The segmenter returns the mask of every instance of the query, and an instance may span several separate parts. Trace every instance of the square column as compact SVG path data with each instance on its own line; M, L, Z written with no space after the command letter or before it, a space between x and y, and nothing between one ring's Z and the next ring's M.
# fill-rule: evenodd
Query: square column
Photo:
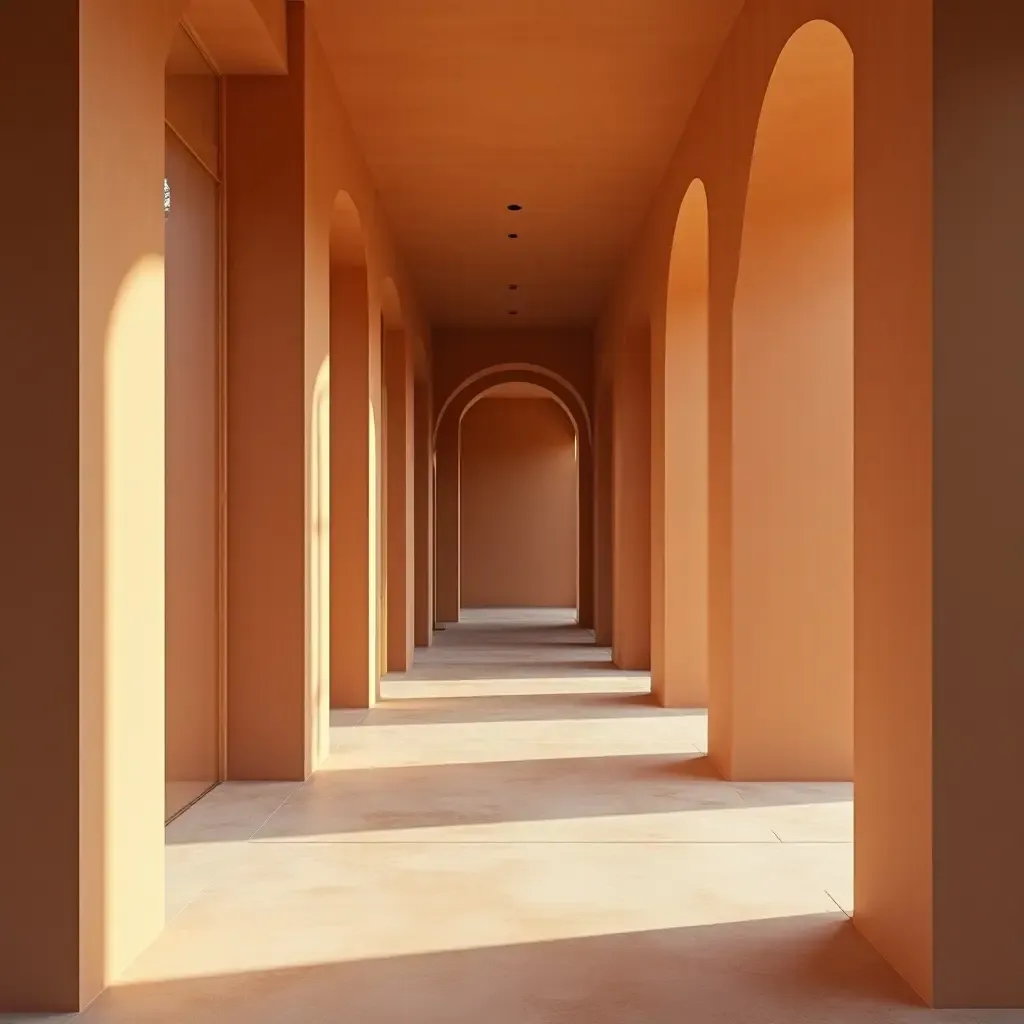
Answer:
M595 492L594 497L594 625L596 644L610 648L612 644L613 583L612 578L613 540L612 507L613 501L612 478L612 419L613 413L612 384L602 375L598 385L594 435Z
M414 472L414 370L411 340L405 331L387 330L384 337L384 378L386 390L388 488L387 493L387 615L388 671L406 671L411 667L414 638L415 573Z
M225 185L227 200L228 488L228 777L237 780L303 780L312 769L314 730L307 727L307 704L312 666L307 670L306 579L307 387L304 344L306 328L305 217L306 183L303 7L289 4L289 74L285 76L230 76L225 79L227 110Z
M649 326L645 326L619 340L614 363L613 467L613 661L621 669L645 670L650 668L651 648L651 411L651 344Z
M415 385L414 408L415 432L415 498L414 505L415 529L415 646L428 647L433 643L434 609L434 480L432 430L433 414L430 383L426 380L416 380Z
M330 268L330 439L330 552L330 621L331 707L366 708L376 701L380 670L379 631L383 618L380 598L382 581L381 550L383 482L382 438L384 433L381 379L382 370L380 322L370 322L366 267L337 264Z
M1024 1007L1024 828L1021 813L1024 622L1024 408L1020 394L1024 371L1024 191L1024 11L1011 0L948 0L912 22L914 32L858 60L899 87L863 89L858 111L857 222L855 521L855 924L926 1000L936 1007Z
M435 507L436 554L435 559L435 615L437 623L458 623L460 610L460 450L461 425L459 417L448 411L442 419L436 440Z
M0 587L4 615L0 621L0 801L4 809L4 843L0 884L0 1012L74 1012L91 1000L155 938L164 924L164 304L162 183L164 171L164 65L177 14L176 4L141 5L125 0L89 4L59 0L45 5L4 4L0 9L0 55L6 74L0 109L5 135L0 184L11 201L0 241L0 322L4 339L0 392L0 457L5 485L0 524L8 543Z

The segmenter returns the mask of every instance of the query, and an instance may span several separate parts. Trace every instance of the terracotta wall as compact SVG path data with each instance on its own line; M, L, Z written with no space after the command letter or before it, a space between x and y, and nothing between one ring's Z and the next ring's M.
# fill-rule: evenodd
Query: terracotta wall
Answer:
M781 53L764 98L752 157L733 310L732 529L733 674L731 759L721 761L732 777L850 779L853 768L853 140L854 64L849 44L837 28L821 21L800 28ZM792 153L804 155L794 167Z
M749 357L736 317L751 160L763 102L780 53L802 25L821 18L841 29L853 53L855 111L853 259L853 575L855 599L853 639L856 814L856 926L927 999L951 1005L1020 999L1020 936L1007 893L1019 893L1019 832L999 810L1014 798L992 793L993 780L1013 778L1021 747L1001 730L1012 702L1000 671L977 671L979 651L1011 666L1009 621L1019 621L1014 586L992 588L987 564L1014 574L1013 544L983 508L1017 516L1007 463L999 389L1017 376L1004 331L1018 319L1020 288L1005 268L1018 262L1017 189L1009 181L1019 171L1020 5L943 4L933 33L931 0L748 0L697 103L600 330L602 350L628 346L636 322L649 315L655 338L665 331L669 260L680 203L695 178L705 183L709 200L709 420L710 724L712 757L727 770L735 757L745 673L753 662L752 635L735 619L740 592L752 580L749 557L737 563L739 530L752 542L749 471L769 467L769 454L746 448L746 469L732 459L742 436L753 439L750 395L737 359ZM801 134L811 123L793 115L790 170L775 183L780 202L799 181L822 133ZM788 728L815 729L822 709L791 703ZM806 475L782 461L775 484L793 498ZM810 324L814 298L849 305L848 298L819 286L800 311ZM988 799L975 801L960 769L966 757ZM828 345L849 335L847 323L826 314ZM765 302L770 271L787 272L767 255L756 284ZM813 233L830 215L821 207L799 230ZM932 254L933 224L948 262ZM783 301L794 296L794 279L771 299ZM963 682L985 679L985 696ZM964 749L964 723L977 744ZM933 169L945 191L932 193ZM822 67L805 67L810 84ZM986 705L999 720L984 724ZM786 692L776 673L770 687ZM977 837L968 857L966 835Z
M610 353L608 345L597 353L596 366L594 440L595 461L594 490L594 570L595 638L599 645L611 647L613 640L613 559L614 542L613 521L613 455L614 387Z
M164 647L164 223L160 199L164 166L164 64L180 5L166 0L144 5L114 0L57 3L45 8L7 4L0 8L0 53L8 82L0 101L6 156L0 163L0 182L12 203L0 244L5 340L1 442L5 485L21 497L1 503L4 534L19 540L8 552L2 577L4 678L22 683L5 687L0 724L0 780L6 817L4 867L0 881L0 1006L4 1010L75 1009L153 940L163 922Z
M698 180L686 192L675 229L670 261L665 332L652 336L651 443L651 550L664 556L651 559L651 656L652 690L659 702L669 706L706 706L708 687L708 430L708 228L706 192Z
M305 155L302 12L292 8L289 76L227 78L226 83L225 185L227 197L228 451L227 493L228 505L228 775L234 779L304 779L312 761L307 723L306 628L304 608L306 508L304 494L306 475L303 343L306 284L303 268Z
M462 421L461 458L461 607L576 607L577 598L578 487L575 427L565 412L552 398L483 398L466 412Z
M438 417L454 391L475 375L505 365L538 367L563 379L577 392L588 409L592 406L594 371L592 332L586 331L551 331L529 330L469 331L438 330L432 336L432 364L435 408Z
M434 615L434 487L433 422L430 380L424 375L416 379L414 387L414 420L415 474L414 499L415 617L415 646L430 646L433 639Z
M652 373L650 324L646 320L633 326L623 343L616 349L612 369L614 410L611 444L612 507L613 659L619 668L632 670L649 670L651 666L651 588L652 584L651 507L651 415Z
M0 49L10 86L0 99L10 158L0 162L0 184L19 199L0 244L7 367L1 376L5 479L25 482L24 499L2 503L3 529L21 540L2 573L4 674L33 682L6 692L0 722L0 785L9 828L0 887L0 1010L75 1011L115 977L157 936L164 922L165 648L165 285L164 268L165 66L184 1L95 0L87 4L60 0L42 10L29 4L0 6ZM348 133L337 130L338 100L319 55L306 63L320 71L307 83L298 64L298 95L311 94L308 110L289 105L296 82L275 76L281 94L262 95L251 79L237 78L237 156L254 159L235 196L234 281L235 413L253 418L235 437L234 535L246 554L235 550L234 709L242 713L241 764L251 777L301 777L313 761L304 612L307 575L305 487L315 372L305 377L304 342L326 349L328 228L334 191L347 183L362 210L372 267L371 289L386 275L394 278L417 345L427 336L394 261L371 185ZM292 5L292 27L306 43L302 5ZM48 756L38 758L41 722L45 724ZM219 4L221 16L241 6ZM298 285L286 271L299 267Z
M414 367L411 340L403 330L388 329L385 324L384 355L384 378L386 390L387 432L387 496L388 518L387 556L387 671L407 671L411 665L414 644L415 586L415 446Z

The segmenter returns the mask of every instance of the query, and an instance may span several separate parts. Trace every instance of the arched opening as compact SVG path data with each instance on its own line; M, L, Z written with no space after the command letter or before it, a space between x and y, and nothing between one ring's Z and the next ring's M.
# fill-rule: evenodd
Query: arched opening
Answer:
M733 667L730 750L717 752L732 778L851 779L853 729L853 53L840 30L818 20L802 27L783 49L767 89L753 151L734 310L733 339Z
M364 233L360 216L351 195L342 190L334 201L330 231L330 329L329 334L330 482L329 576L330 580L330 707L366 707L374 700L382 662L380 643L385 617L382 605L383 555L382 545L383 463L382 369L380 324L371 321Z
M184 26L178 26L168 55L165 80L165 172L163 198L165 233L165 348L164 352L165 432L165 818L171 819L223 778L223 700L222 551L224 540L219 495L225 470L221 445L223 409L221 285L220 79Z
M459 621L460 598L460 447L462 414L481 394L499 384L532 384L550 392L561 402L577 425L578 461L578 608L581 628L590 629L593 623L594 603L594 439L591 412L578 391L565 379L545 367L527 363L508 363L495 365L470 375L447 395L436 414L433 432L434 458L434 577L435 612L438 628Z
M552 392L536 383L508 382L483 390L462 413L460 428L460 558L460 614L482 609L545 609L574 621L578 618L579 516L578 428L570 413Z
M652 692L663 705L706 707L709 661L708 545L709 520L708 315L709 251L707 197L701 180L690 184L679 209L670 256L664 333L653 354L652 393Z

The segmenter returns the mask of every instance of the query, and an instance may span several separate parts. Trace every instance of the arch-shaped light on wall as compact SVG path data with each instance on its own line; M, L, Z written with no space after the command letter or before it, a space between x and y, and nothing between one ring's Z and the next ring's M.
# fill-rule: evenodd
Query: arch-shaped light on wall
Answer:
M651 597L652 686L660 698L673 705L702 706L706 703L709 668L709 464L710 460L708 316L709 252L707 196L702 180L692 180L679 207L669 263L664 335L653 339L651 522L653 550L662 554L652 559Z
M828 21L813 21L800 28L783 48L765 93L752 156L733 313L732 513L734 770L755 770L769 762L773 770L825 778L849 778L853 767L853 347L854 57L845 35Z

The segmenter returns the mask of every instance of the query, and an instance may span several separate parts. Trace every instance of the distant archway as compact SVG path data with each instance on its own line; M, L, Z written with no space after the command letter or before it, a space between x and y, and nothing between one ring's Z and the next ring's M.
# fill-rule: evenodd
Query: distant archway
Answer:
M507 383L534 384L548 391L560 401L578 427L579 447L579 516L578 541L580 554L578 573L579 610L580 624L587 628L593 627L593 451L590 413L583 398L570 383L546 368L530 364L510 364L496 365L471 375L454 390L437 414L434 430L435 472L435 614L438 623L458 621L460 604L459 579L460 528L459 521L459 425L466 409L485 392L497 385Z
M549 389L533 383L507 382L487 388L464 407L460 425L460 599L463 609L496 608L534 608L571 609L578 616L579 518L579 428L566 404Z
M852 776L853 639L853 53L837 27L817 20L799 29L782 51L766 92L754 146L746 206L733 322L733 679L728 769L733 778L848 779Z
M662 704L673 706L707 706L709 661L708 550L709 511L708 318L709 250L707 195L700 179L691 182L680 205L669 262L664 333L655 339L652 373L652 519L651 655L652 691Z

